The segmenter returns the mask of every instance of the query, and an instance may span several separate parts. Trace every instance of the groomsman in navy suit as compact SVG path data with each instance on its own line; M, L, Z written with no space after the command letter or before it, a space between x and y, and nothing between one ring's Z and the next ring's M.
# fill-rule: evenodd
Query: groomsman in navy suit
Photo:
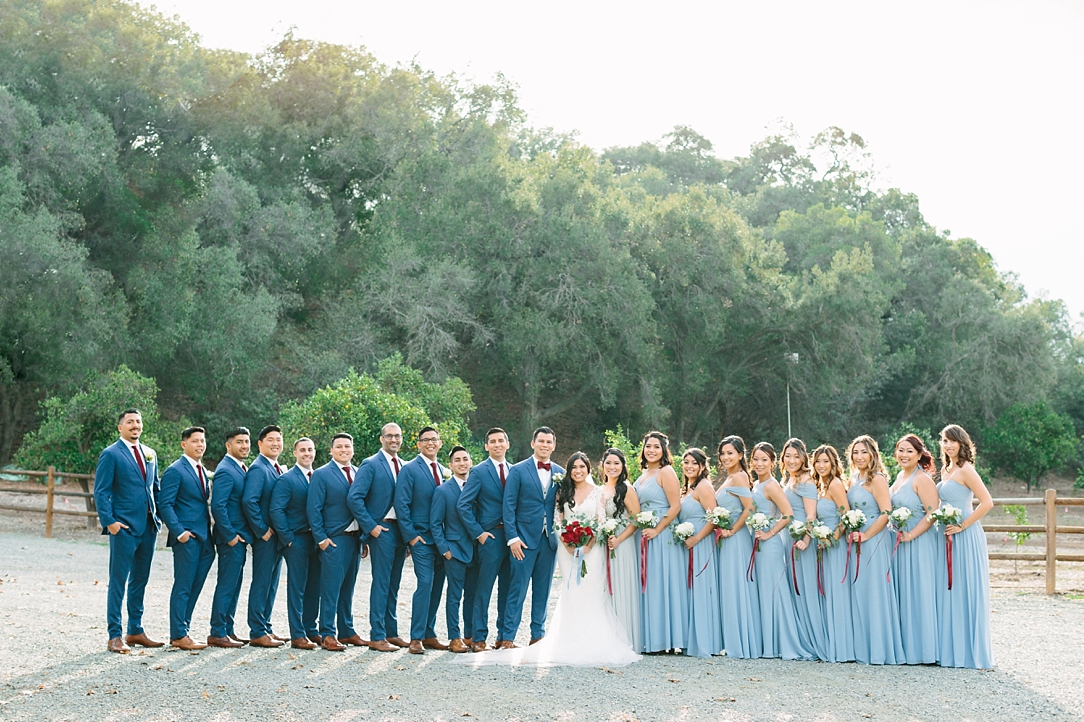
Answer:
M443 556L448 584L446 602L446 615L450 652L463 653L471 650L470 632L477 626L473 619L474 608L473 601L478 575L478 565L475 558L475 545L461 518L458 503L472 466L472 461L469 453L463 446L455 446L451 452L449 461L453 475L450 481L441 485L434 494L431 512L431 525L437 551ZM461 600L463 611L463 626L468 638L464 639L460 633L460 612Z
M133 644L148 647L161 647L164 643L154 641L147 637L142 626L144 592L148 581L157 535L161 525L157 512L155 495L159 485L156 456L154 450L139 443L142 430L141 413L135 409L127 409L118 416L119 440L101 452L95 473L94 497L103 535L108 534L110 551L107 609L108 651L127 654ZM128 633L122 640L122 607L127 587Z
M288 570L287 603L292 649L316 649L322 641L317 626L320 596L320 556L312 536L307 514L307 501L315 450L314 442L306 436L294 442L293 451L295 466L278 478L271 495L269 514L274 536L286 561Z
M446 650L448 646L437 641L434 626L444 582L444 559L437 553L430 524L430 514L433 495L444 479L452 474L435 460L442 444L439 433L434 427L428 426L420 430L418 441L419 455L403 467L396 484L394 505L402 537L410 547L417 584L412 600L410 654L424 654L424 648Z
M353 594L360 561L360 527L351 513L348 501L348 492L355 479L356 469L350 464L354 453L352 436L346 433L339 433L332 436L331 461L314 472L309 488L307 503L307 513L314 540L320 551L320 632L323 649L330 651L345 651L346 645L365 646L369 644L354 631L352 612Z
M514 465L509 474L504 499L504 521L511 557L511 585L506 613L506 623L500 648L511 648L520 623L527 590L530 584L532 597L530 632L532 645L544 637L548 599L556 560L557 535L552 532L557 484L552 481L553 477L566 471L550 459L555 447L555 434L549 427L540 427L534 432L531 444L534 455Z
M250 452L250 431L244 427L237 427L226 433L226 454L218 463L212 480L211 512L214 523L213 533L218 557L217 581L212 603L210 635L207 640L209 646L230 648L241 647L247 641L235 636L234 620L242 583L247 545L253 537L247 526L243 511L244 480L248 469L245 460Z
M397 477L404 464L396 455L402 443L402 430L396 423L388 423L381 429L381 450L362 463L349 494L350 507L370 551L372 578L370 592L369 615L371 629L369 647L375 651L389 652L409 645L399 637L396 609L397 599L406 552L393 504Z
M248 604L248 619L252 646L271 648L282 646L285 639L273 634L271 620L273 605L277 594L283 556L270 521L270 505L272 493L282 472L278 460L283 448L283 439L280 427L269 425L260 430L257 444L260 452L246 473L242 500L245 518L252 535L252 574Z
M485 448L490 457L486 461L472 468L457 504L462 521L472 538L477 540L476 554L478 567L478 577L474 599L466 597L464 603L472 606L474 627L465 629L466 636L472 639L471 651L479 652L485 650L488 633L488 615L494 584L498 585L496 630L497 636L496 646L500 644L505 624L505 615L510 579L510 557L506 541L503 518L503 499L510 466L505 459L509 444L508 435L503 429L495 427L486 432Z
M182 457L167 468L162 477L159 505L161 517L169 531L167 542L173 553L174 579L170 600L170 642L173 647L190 651L206 648L206 644L195 642L189 635L193 611L215 557L215 547L210 535L211 525L209 506L210 492L207 475L201 461L206 449L205 428L192 426L183 430L181 434Z

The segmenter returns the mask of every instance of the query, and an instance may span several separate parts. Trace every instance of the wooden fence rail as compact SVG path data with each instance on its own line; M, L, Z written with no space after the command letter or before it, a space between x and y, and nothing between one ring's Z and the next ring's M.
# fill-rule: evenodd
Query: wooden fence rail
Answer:
M1024 525L998 524L984 524L984 531L993 533L1022 532L1041 534L1045 535L1045 550L1041 552L989 552L989 559L997 560L1045 561L1045 574L1046 594L1056 594L1056 562L1084 562L1084 554L1058 554L1057 549L1057 534L1084 534L1084 526L1058 526L1057 521L1057 506L1084 506L1084 498L1058 498L1055 489L1048 489L1043 497L1008 498L994 499L994 506L1045 506L1045 523ZM46 496L45 509L31 508L0 504L0 510L45 513L45 537L52 537L53 515L58 514L87 517L88 528L97 529L97 515L92 492L94 475L60 472L51 466L45 471L4 470L4 474L46 479L45 489L36 484L31 488L0 488L0 493L14 493ZM64 492L64 496L85 498L86 502L86 511L54 509L55 484L57 479L69 479L77 481L82 486L82 492Z

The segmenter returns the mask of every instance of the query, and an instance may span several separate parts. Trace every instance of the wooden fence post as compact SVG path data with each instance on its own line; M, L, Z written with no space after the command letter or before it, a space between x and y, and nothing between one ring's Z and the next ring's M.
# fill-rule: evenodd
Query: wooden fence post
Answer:
M47 470L47 483L46 506L45 513L46 517L45 522L45 538L52 538L55 476L55 467L49 466Z
M1057 520L1056 489L1046 489L1045 504L1046 515L1045 519L1046 563L1046 594L1051 595L1056 593Z

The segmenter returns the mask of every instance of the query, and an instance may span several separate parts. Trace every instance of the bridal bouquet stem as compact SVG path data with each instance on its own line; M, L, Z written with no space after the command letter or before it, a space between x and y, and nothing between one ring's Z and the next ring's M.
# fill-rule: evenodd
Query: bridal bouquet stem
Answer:
M928 518L938 527L946 527L961 524L963 516L962 510L949 504L945 504L930 513ZM947 575L948 589L952 590L953 580L953 535L945 533Z
M722 532L731 528L732 523L730 511L726 507L717 506L705 514L704 521L715 526L714 534L716 546L721 546Z
M810 536L816 541L817 547L816 551L817 569L817 576L818 590L821 596L825 596L823 584L823 556L824 550L831 547L835 543L834 531L818 519L815 519L807 525L808 527Z
M840 583L846 582L849 567L850 551L853 544L855 546L856 556L856 564L855 581L858 578L860 566L861 546L861 541L854 542L852 537L853 533L861 530L867 524L867 516L861 509L851 509L841 514L841 524L847 539L848 552L847 559L845 566L844 576Z
M797 520L793 520L787 527L789 533L794 543L791 543L790 552L792 575L792 581L796 595L801 596L796 574L796 562L795 557L796 545L795 543L803 539L810 534L809 526L804 522Z
M608 553L606 557L607 587L611 596L613 595L611 572L611 559L615 558L616 550L608 548L608 544L610 539L618 535L628 523L628 519L610 518L603 521L599 528L599 533L600 543L606 546Z
M695 527L693 523L689 522L682 522L673 528L672 533L674 542L683 546L688 546L684 543L695 534ZM687 587L692 589L694 576L693 569L693 550L687 548L688 560Z
M886 573L886 581L890 581L891 565L902 539L906 525L912 516L912 511L909 507L903 506L895 506L888 514L888 524L896 533L896 537L890 559L889 569Z
M747 578L750 582L754 581L754 569L755 559L759 546L759 539L756 538L756 532L765 531L769 529L773 526L774 522L769 516L761 512L755 512L748 517L747 524L753 534L753 546L747 570Z

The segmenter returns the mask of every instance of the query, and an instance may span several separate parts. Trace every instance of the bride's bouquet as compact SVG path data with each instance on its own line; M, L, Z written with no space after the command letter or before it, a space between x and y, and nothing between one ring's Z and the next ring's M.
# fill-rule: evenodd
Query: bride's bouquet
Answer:
M587 567L584 555L584 547L596 538L597 521L593 518L585 515L575 515L567 519L562 529L558 523L556 531L559 533L562 543L573 548L574 561L578 562L578 569L577 584L587 573Z
M861 541L853 542L852 535L853 533L861 530L867 523L867 515L860 509L853 508L844 512L841 516L841 524L843 532L847 539L848 552L844 576L840 583L846 581L849 565L850 551L853 544L855 547L856 567L855 580L857 580L860 569L861 547Z

